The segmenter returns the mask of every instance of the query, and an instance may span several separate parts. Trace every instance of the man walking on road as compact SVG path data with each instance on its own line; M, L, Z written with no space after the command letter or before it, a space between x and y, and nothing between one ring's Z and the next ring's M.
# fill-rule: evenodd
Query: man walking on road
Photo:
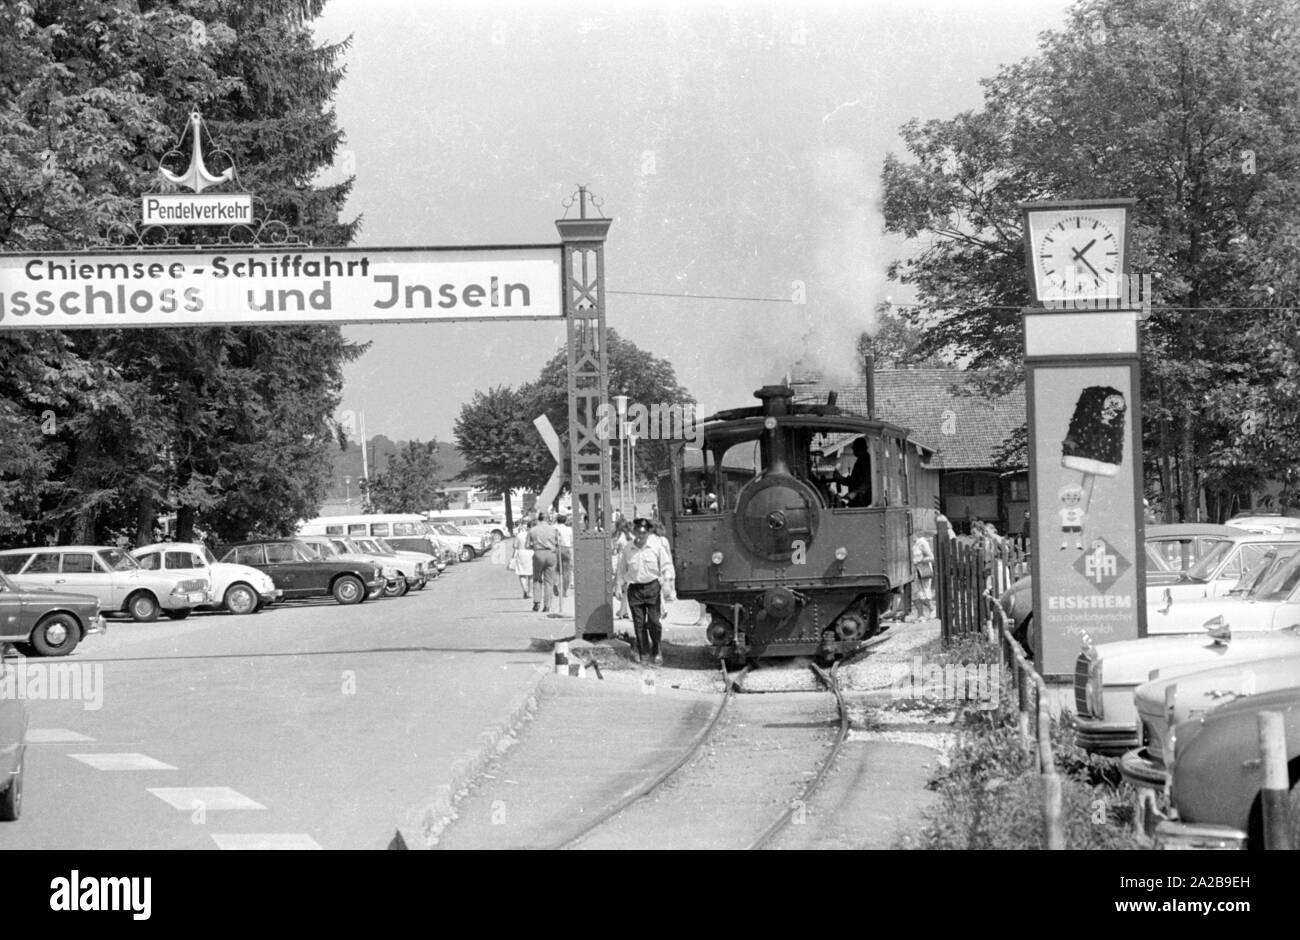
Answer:
M627 598L637 642L637 660L642 663L651 656L655 665L662 665L663 660L660 648L662 634L661 599L671 603L675 598L675 574L670 556L663 542L651 537L653 526L648 519L638 518L633 521L633 540L623 547L619 563L619 576L627 586Z
M547 521L545 514L539 512L537 524L528 531L526 547L533 551L533 611L550 611L552 593L556 584L556 570L559 536L555 527Z

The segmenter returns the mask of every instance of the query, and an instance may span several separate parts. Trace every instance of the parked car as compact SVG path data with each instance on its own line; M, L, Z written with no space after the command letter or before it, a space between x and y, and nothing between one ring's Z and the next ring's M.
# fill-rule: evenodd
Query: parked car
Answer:
M408 582L403 572L388 559L381 557L376 553L365 551L354 545L341 544L342 540L338 541L322 536L304 536L300 535L297 540L308 548L316 557L327 560L369 564L379 568L385 582L383 592L385 596L404 596L409 588Z
M1163 822L1156 829L1157 846L1165 848L1263 848L1263 823L1260 794L1264 783L1258 731L1258 713L1265 711L1282 713L1285 732L1286 758L1290 766L1290 815L1292 844L1300 845L1300 751L1300 684L1288 688L1259 693L1223 705L1204 715L1178 724L1175 729L1176 743L1172 774L1171 800L1177 819Z
M1146 601L1149 605L1161 603L1167 589L1175 601L1219 596L1232 589L1245 572L1253 568L1269 551L1285 545L1300 547L1300 533L1276 534L1262 534L1248 533L1216 544L1189 570L1170 583L1154 583L1148 580Z
M1148 526L1145 531L1146 586L1176 583L1182 575L1188 572L1216 545L1250 533L1246 530L1231 526L1200 523L1180 523Z
M359 549L373 554L399 567L402 572L408 575L408 580L413 579L411 586L422 590L428 580L430 571L436 576L435 560L432 556L419 552L397 550L383 539L377 538L348 538L342 542L354 545Z
M200 543L163 542L133 550L130 554L147 570L206 577L211 585L211 601L202 607L223 609L233 614L250 614L280 599L284 595L265 572L249 566L217 561L208 548Z
M0 574L0 650L7 643L18 645L26 652L34 652L42 656L60 656L69 654L87 635L106 632L106 625L102 616L99 599L93 595L47 590L27 590L19 587L4 574Z
M16 696L0 696L0 821L16 821L21 816L25 757L25 737L29 720L25 699ZM15 667L5 659L5 646L0 642L0 686L11 680L9 673Z
M381 567L367 563L320 559L305 545L293 538L247 542L230 547L222 557L222 561L254 567L268 574L286 599L319 596L332 596L338 604L348 605L360 603L370 596L377 596L386 585Z
M1265 631L1300 625L1300 542L1271 549L1229 589L1217 595L1175 601L1172 590L1166 590L1160 603L1147 605L1147 635L1201 632L1214 622L1223 622L1236 631Z
M1227 521L1227 525L1244 529L1253 533L1268 534L1280 534L1292 532L1300 532L1300 518L1284 516L1274 513L1264 513L1262 514L1240 514Z
M1165 759L1173 752L1174 729L1180 723L1205 715L1226 703L1258 694L1300 685L1300 651L1290 655L1235 663L1201 671L1155 679L1138 687L1133 695L1141 724L1142 746L1123 755L1120 765L1122 775L1136 786L1163 789L1170 782Z
M442 559L441 547L437 546L439 554L433 555L421 550L406 550L399 547L389 540L382 538L373 538L369 540L386 553L391 553L401 557L408 557L424 566L426 580L433 580L444 570L446 566ZM420 584L421 590L424 585Z
M128 552L115 547L93 546L64 546L0 550L0 571L9 575L15 584L32 589L48 589L95 595L104 611L123 611L139 622L156 622L160 612L175 620L184 619L196 608L211 602L209 581L203 576L194 576L191 572L177 573L146 571Z
M1232 634L1230 630L1218 630L1213 634L1157 636L1085 646L1076 662L1075 680L1076 742L1087 751L1116 756L1140 746L1139 722L1134 695L1137 687L1155 678L1171 678L1216 667L1300 653L1300 632L1294 628L1280 631Z
M480 555L487 548L482 544L482 539L473 537L465 533L455 526L449 523L433 521L429 524L438 534L445 537L456 547L458 560L464 562L471 561Z

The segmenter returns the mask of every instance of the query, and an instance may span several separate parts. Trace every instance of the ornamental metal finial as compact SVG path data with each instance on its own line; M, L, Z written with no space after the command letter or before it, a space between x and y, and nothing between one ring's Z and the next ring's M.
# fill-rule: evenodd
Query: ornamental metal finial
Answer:
M585 185L579 185L578 190L562 202L565 209L565 218L568 218L568 210L577 204L579 208L579 219L584 220L588 219L587 210L588 202L603 220L605 217L602 211L603 201L589 191Z
M184 173L177 175L160 166L159 171L167 181L179 186L188 186L196 193L200 193L206 188L230 180L234 171L233 166L228 168L220 175L214 175L204 166L201 141L202 119L198 108L191 111L189 118L192 132L192 150L190 164Z

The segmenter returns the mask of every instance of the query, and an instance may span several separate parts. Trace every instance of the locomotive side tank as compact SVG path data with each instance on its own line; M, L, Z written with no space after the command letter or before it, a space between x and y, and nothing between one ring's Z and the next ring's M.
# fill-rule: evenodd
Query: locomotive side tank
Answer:
M892 424L845 413L833 404L794 404L792 388L780 384L756 391L760 406L720 412L703 420L703 448L692 453L681 443L673 449L672 471L661 479L659 504L672 540L678 596L702 602L711 616L708 634L717 657L728 660L807 656L829 659L849 655L880 629L880 616L911 578L912 487L908 477L908 431ZM847 476L829 466L822 454L860 439L858 461L868 461Z

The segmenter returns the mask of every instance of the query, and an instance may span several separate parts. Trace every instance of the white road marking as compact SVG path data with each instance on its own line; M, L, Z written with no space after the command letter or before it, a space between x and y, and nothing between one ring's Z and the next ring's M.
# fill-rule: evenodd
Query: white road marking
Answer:
M29 728L24 739L29 744L63 743L84 742L92 742L96 739L68 729L56 728Z
M115 771L163 770L177 770L173 766L139 753L97 753L95 754L69 754L68 756L100 770Z
M212 837L221 850L302 850L306 849L321 850L321 846L307 834L281 833L240 833L236 834L213 834Z
M179 810L190 811L200 806L205 810L261 810L266 808L248 797L228 787L178 787L176 788L146 788L150 792Z

